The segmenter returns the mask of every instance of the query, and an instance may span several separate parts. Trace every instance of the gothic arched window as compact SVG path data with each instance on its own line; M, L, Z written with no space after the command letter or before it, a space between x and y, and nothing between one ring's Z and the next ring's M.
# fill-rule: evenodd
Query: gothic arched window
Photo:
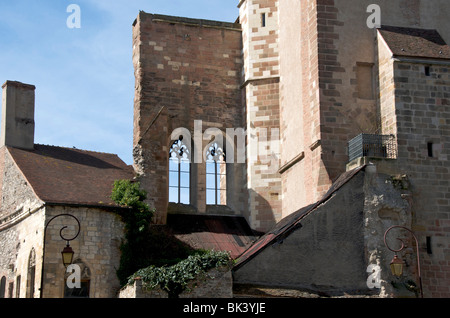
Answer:
M206 203L209 205L226 205L226 155L224 150L216 143L212 143L207 150L206 157Z
M79 276L79 286L74 286L70 285L66 282L71 279L71 274L66 273L64 281L65 281L64 288L64 298L89 298L90 294L90 290L91 272L88 266L80 259L75 259L72 264L79 267L75 270L79 270L78 274Z
M182 135L180 138L173 143L169 152L169 202L188 204L190 203L190 155L189 148L182 142Z
M33 247L30 253L28 263L27 282L26 297L29 298L34 298L35 290L35 280L36 258L36 254L34 249Z
M7 277L3 276L0 281L0 298L5 298L6 282L6 278Z

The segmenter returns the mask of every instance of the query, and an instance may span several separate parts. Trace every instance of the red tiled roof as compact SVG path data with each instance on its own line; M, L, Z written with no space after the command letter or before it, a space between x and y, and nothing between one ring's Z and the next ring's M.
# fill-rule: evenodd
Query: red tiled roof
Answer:
M421 58L446 59L450 59L450 48L440 35L436 30L400 27L388 26L381 26L378 31L386 42L394 55L397 56Z
M110 198L114 181L121 179L132 179L134 175L132 167L125 164L117 155L76 149L51 146L35 145L34 150L25 150L8 147L8 151L39 199L46 203L103 206L115 206L114 202Z
M201 215L169 214L167 224L174 236L181 241L196 249L204 249L230 252L232 258L235 258L243 253L258 237L250 228L244 217L234 216Z

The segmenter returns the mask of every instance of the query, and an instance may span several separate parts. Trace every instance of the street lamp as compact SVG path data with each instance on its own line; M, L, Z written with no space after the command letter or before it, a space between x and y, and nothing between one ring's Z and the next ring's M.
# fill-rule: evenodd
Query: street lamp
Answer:
M60 237L67 242L66 246L64 248L61 253L62 257L63 265L66 267L72 263L73 259L74 252L69 243L78 237L81 228L79 220L74 216L70 214L59 214L50 219L46 225L44 229L43 248L42 260L41 277L40 297L42 298L43 292L44 273L45 257L45 240L47 228L50 223L56 218L63 216L70 217L76 220L78 226L78 230L74 236L70 238L64 237L62 233L68 226L63 226L60 230Z
M401 226L392 226L385 231L384 238L384 243L387 248L395 253L394 257L390 264L391 271L394 276L398 277L402 276L403 271L404 261L397 256L397 252L401 251L406 247L402 239L397 238L401 243L400 249L396 250L389 247L386 241L386 237L389 231L395 228L400 228L406 230L411 233L416 243L417 265L418 276L419 282L419 286L421 297L423 298L422 282L421 278L420 263L419 248L418 241L414 233L409 229L405 227Z
M68 241L67 243L67 246L64 248L62 252L61 251L64 266L66 267L72 264L74 252L70 246Z
M398 258L397 254L395 254L393 259L390 264L391 271L394 276L398 277L402 276L403 270L404 261L399 258Z

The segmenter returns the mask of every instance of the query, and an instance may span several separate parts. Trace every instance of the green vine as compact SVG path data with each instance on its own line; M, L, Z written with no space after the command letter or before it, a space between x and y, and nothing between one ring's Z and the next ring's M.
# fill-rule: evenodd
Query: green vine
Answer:
M186 259L181 261L174 265L168 267L164 266L161 267L151 266L139 270L129 278L128 283L132 284L136 278L140 278L144 284L145 287L152 289L158 286L163 290L167 292L170 298L177 298L179 294L187 288L189 282L212 268L222 267L230 264L230 256L227 252L204 251L190 256Z
M130 275L141 269L150 266L171 266L176 264L194 254L200 253L178 240L163 226L151 226L151 220L154 213L145 202L148 193L140 189L140 183L127 180L119 180L114 182L111 199L119 205L126 208L117 211L125 225L125 238L121 245L121 256L119 268L117 270L117 275L122 286L126 285L129 279Z
M119 205L123 207L127 207L130 209L121 209L117 211L125 225L125 240L121 245L121 256L120 265L117 274L122 285L126 281L126 277L135 270L143 266L147 266L146 261L145 241L149 234L150 223L153 213L144 201L147 196L146 192L140 189L140 183L127 180L119 180L114 182L111 199Z

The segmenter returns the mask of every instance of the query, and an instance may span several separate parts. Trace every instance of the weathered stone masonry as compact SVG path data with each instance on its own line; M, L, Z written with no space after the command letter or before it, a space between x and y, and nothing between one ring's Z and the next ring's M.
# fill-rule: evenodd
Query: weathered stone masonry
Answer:
M279 139L280 135L279 76L279 53L278 34L279 30L278 7L278 1L254 0L256 1L240 1L238 5L240 13L240 22L242 26L243 57L244 61L242 88L245 93L245 98L247 141L247 186L249 190L248 201L248 219L251 227L260 230L268 230L278 221L282 218L282 198L281 177L278 171L280 163L280 150Z
M156 223L165 225L168 202L168 159L169 149L172 143L171 135L174 130L181 127L188 129L191 135L192 146L195 137L203 150L211 140L203 140L202 136L194 136L194 121L202 121L201 133L210 128L219 128L224 134L227 128L240 128L244 125L241 93L242 45L240 28L239 24L161 16L141 12L135 22L133 29L133 60L135 69L136 81L134 132L134 144L135 166L143 186L147 190L152 201L150 205L156 209ZM227 171L227 200L229 208L240 215L244 209L244 164L232 164ZM203 213L207 211L205 192L206 179L204 159L200 158L202 162L191 164L190 202L196 211Z
M414 197L412 206L413 228L419 237L422 262L421 266L426 295L433 297L446 297L450 291L449 286L448 268L450 264L448 259L449 241L449 219L450 165L448 160L450 143L448 136L450 124L450 94L448 90L450 83L450 65L446 65L408 62L393 62L392 73L395 84L394 94L395 108L390 112L393 116L386 118L394 126L399 146L399 155L395 165L398 172L407 175L412 185ZM430 76L425 75L425 67L430 67Z

